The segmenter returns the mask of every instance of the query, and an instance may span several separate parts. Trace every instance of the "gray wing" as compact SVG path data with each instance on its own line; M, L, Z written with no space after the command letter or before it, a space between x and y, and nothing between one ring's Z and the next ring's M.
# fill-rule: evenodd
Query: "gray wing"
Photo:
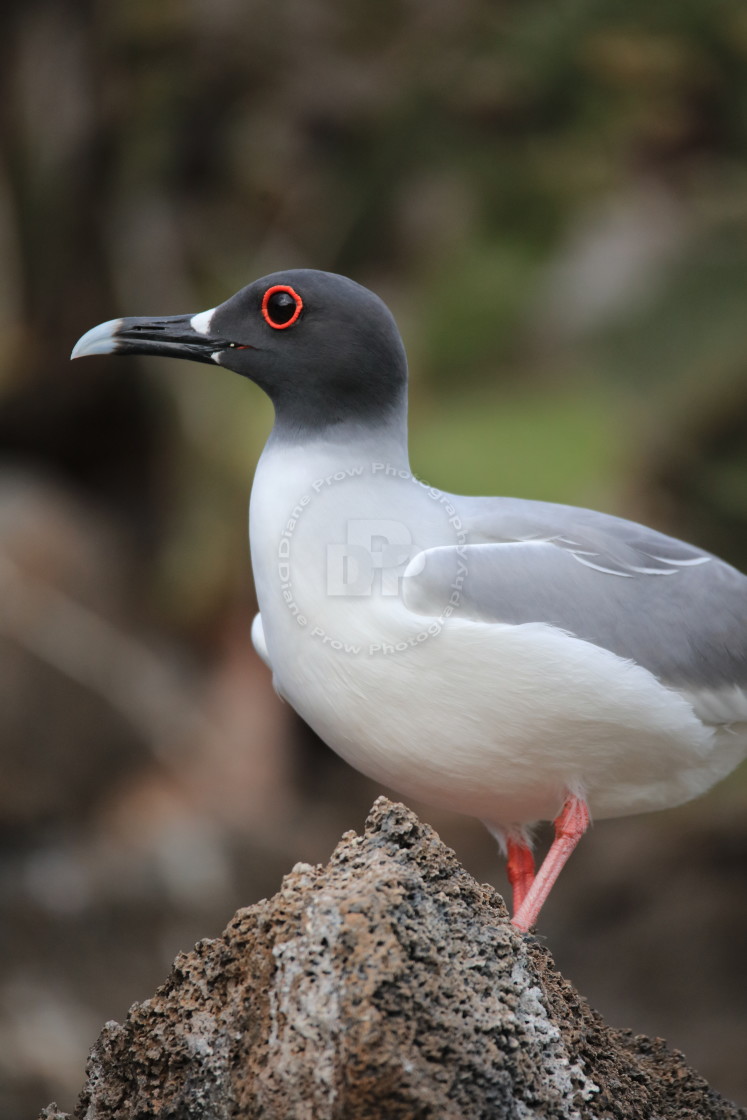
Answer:
M455 615L484 621L514 623L547 622L644 666L665 683L682 688L717 689L747 685L747 578L735 569L699 549L636 524L590 511L541 503L464 498L460 510L470 543L424 550L410 562L403 583L403 598L407 608L418 614L439 614L451 597Z

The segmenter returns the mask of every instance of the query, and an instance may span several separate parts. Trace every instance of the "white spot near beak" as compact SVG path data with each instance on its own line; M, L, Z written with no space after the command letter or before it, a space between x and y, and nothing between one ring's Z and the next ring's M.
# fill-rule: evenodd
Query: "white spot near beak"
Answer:
M193 330L198 333L207 336L209 332L212 317L216 309L214 308L195 314L190 320L190 324Z
M216 308L212 308L194 315L190 320L190 324L194 331L205 336L209 335L212 318ZM211 358L216 364L220 364L219 360L223 350L211 352Z
M97 325L84 334L77 342L71 353L71 360L85 356L114 353L117 348L118 341L116 337L117 331L122 327L122 319L114 319Z

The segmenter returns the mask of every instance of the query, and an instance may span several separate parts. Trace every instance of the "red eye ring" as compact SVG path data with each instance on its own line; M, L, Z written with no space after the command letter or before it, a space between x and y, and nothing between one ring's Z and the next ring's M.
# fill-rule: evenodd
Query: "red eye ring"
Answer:
M274 329L280 330L285 329L293 325L299 317L303 308L303 302L299 294L291 287L287 285L276 285L269 288L264 294L261 307L262 315L266 322ZM270 313L269 306L269 302L272 296L280 293L285 293L291 296L295 304L295 309L291 318L284 322L280 323L273 320Z

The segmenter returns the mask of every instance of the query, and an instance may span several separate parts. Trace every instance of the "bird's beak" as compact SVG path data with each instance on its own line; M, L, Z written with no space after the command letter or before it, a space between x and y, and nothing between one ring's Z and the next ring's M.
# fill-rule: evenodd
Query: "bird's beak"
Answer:
M110 320L91 329L80 338L73 349L71 359L92 355L111 354L149 354L182 358L208 363L217 362L221 352L236 345L210 332L211 311L196 314L158 318L133 317Z

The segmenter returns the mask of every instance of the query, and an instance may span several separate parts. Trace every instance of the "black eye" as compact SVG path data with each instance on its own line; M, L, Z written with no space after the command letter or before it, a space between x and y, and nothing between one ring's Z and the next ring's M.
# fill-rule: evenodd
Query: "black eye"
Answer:
M295 323L299 316L303 307L303 301L296 291L288 285L277 285L270 288L265 292L262 303L262 314L266 322L275 329L285 329Z

